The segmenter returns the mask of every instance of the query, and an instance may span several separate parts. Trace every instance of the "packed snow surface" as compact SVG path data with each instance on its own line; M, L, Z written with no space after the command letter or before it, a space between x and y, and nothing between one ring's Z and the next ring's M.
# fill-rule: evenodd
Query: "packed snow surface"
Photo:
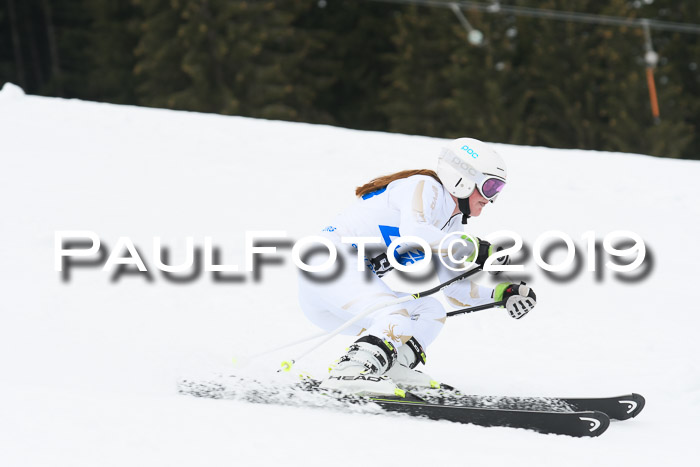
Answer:
M273 375L280 362L307 348L308 343L262 358L239 370L232 367L233 357L249 355L319 331L303 317L296 300L296 272L288 243L259 268L260 277L245 271L245 231L286 231L291 241L317 232L354 199L354 188L376 176L408 168L433 168L442 139L358 131L324 126L151 109L30 96L8 83L0 93L0 265L0 464L5 466L350 465L586 465L688 465L697 459L700 411L700 316L697 299L700 222L700 163L637 155L495 144L508 164L508 185L498 199L467 225L470 233L480 236L503 229L518 232L528 248L519 258L538 297L538 307L522 320L512 320L504 310L490 310L451 319L428 353L427 371L435 378L476 394L563 396L600 396L639 392L647 398L647 407L637 419L613 424L601 438L577 439L506 428L486 428L442 422L187 397L176 394L177 379L223 371ZM149 272L117 275L97 264L68 268L69 279L55 270L55 231L92 230L101 240L101 252L109 256L121 237L132 239ZM159 237L170 253L167 264L184 262L188 235L201 248L207 235L221 252L220 262L240 265L239 280L215 281L211 271L178 283L155 267L153 237ZM617 229L638 233L648 248L641 272L617 275L603 264L610 258L598 244L601 261L595 273L588 270L585 233L593 230L598 241ZM564 232L574 240L579 270L548 275L533 261L533 244L550 229ZM318 378L353 338L339 336L298 364ZM413 284L390 277L392 286L414 292L437 283ZM565 250L558 247L548 261L563 261ZM494 286L495 279L482 273L477 281Z

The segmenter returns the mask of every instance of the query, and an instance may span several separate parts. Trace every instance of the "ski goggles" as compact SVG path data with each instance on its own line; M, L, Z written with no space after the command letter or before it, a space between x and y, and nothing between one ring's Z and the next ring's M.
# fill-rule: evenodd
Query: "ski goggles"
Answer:
M472 185L469 189L469 197L476 188L484 198L492 202L494 201L505 185L505 181L503 178L488 174L483 174L475 170L471 175Z
M505 185L505 180L497 177L488 175L484 175L485 179L479 184L475 184L475 185L483 197L491 201L495 199Z

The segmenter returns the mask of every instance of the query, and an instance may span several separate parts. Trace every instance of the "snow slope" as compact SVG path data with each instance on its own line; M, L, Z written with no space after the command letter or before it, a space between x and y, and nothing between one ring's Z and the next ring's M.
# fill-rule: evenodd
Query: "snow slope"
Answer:
M356 465L362 463L473 465L684 465L697 458L700 408L699 318L693 291L700 281L695 248L700 232L700 163L626 154L496 145L508 164L510 182L498 201L468 225L476 236L503 229L517 231L530 247L545 230L563 230L582 248L581 234L593 229L599 239L612 230L633 230L643 238L649 250L650 273L642 280L625 283L604 267L601 280L584 267L568 281L555 281L534 264L530 253L525 267L540 300L537 309L521 321L495 310L452 319L428 354L431 375L473 393L527 395L611 395L634 391L646 395L648 407L636 420L614 424L600 439L575 439L504 428L485 428L447 423L197 399L176 395L177 377L229 367L231 356L264 349L317 331L302 315L296 303L295 273L288 248L278 251L283 264L264 265L259 282L246 272L242 282L215 282L209 272L183 284L169 281L154 267L152 238L157 235L172 252L172 264L185 258L185 237L193 236L198 247L210 235L227 262L243 266L245 230L285 230L295 239L318 231L353 198L354 187L375 176L406 168L433 167L441 139L357 131L324 126L190 113L29 96L7 83L0 93L0 439L1 466L244 465ZM54 269L54 231L92 230L110 250L121 236L129 236L142 254L152 278L127 274L115 281L98 267L72 269L68 283ZM338 337L304 361L303 368L319 376L350 340ZM246 371L269 375L289 352L279 352ZM564 257L558 249L551 262ZM485 274L478 280L493 283Z

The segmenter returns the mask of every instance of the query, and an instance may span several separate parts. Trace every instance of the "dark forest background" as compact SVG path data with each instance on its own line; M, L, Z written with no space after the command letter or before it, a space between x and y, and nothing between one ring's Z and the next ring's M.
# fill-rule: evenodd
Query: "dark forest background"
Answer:
M639 28L592 25L463 10L470 23L485 34L483 46L472 45L454 13L448 9L352 0L0 0L0 84L10 81L21 86L27 93L107 102L336 125L344 127L444 137L470 136L493 142L643 153L667 157L700 159L700 34L652 31L653 46L661 58L655 72L661 119L652 118L645 72L643 31ZM500 4L700 24L700 2L675 0L541 0L510 0Z

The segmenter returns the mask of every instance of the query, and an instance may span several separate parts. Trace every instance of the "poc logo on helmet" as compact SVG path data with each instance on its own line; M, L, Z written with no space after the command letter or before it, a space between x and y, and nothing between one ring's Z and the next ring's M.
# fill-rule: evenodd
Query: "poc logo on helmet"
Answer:
M467 145L465 145L460 148L465 151L473 157L471 158L478 158L479 156L479 154L477 153Z

